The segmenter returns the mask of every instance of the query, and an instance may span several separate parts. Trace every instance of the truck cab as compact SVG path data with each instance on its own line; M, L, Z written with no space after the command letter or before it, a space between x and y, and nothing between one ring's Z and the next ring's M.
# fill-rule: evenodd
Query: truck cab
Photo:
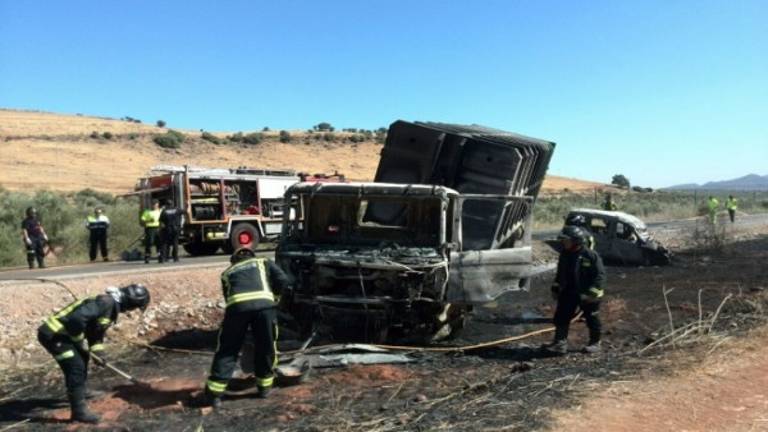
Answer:
M511 205L521 198L502 196L462 196L455 190L443 186L358 183L328 185L301 183L289 188L285 196L287 209L283 231L276 253L277 263L293 277L293 288L282 296L281 307L294 317L305 334L315 327L325 327L331 335L342 340L381 342L388 340L434 341L449 336L462 328L468 311L474 306L492 301L507 292L523 289L530 274L531 246L490 250L479 250L463 243L464 223L462 208L467 202Z

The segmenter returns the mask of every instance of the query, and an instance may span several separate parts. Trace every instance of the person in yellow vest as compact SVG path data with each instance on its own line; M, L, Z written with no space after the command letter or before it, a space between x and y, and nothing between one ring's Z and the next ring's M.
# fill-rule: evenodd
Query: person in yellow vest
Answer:
M610 211L618 211L618 206L613 200L612 194L608 192L605 196L605 199L602 206L603 210Z
M734 223L735 221L736 210L738 209L737 200L733 195L729 195L728 199L726 202L726 208L727 208L731 223Z
M708 208L709 221L714 225L716 222L717 212L719 208L719 201L713 196L709 196L707 204Z
M103 214L103 211L101 207L96 207L93 215L88 216L86 220L86 227L89 231L89 253L90 261L95 262L97 255L97 248L100 250L103 261L109 261L108 254L107 239L107 235L110 224L109 218Z
M140 220L145 232L144 236L145 248L145 263L149 263L152 246L155 244L156 252L161 253L157 246L158 232L160 224L160 216L162 212L159 201L153 200L151 209L145 209L141 216Z

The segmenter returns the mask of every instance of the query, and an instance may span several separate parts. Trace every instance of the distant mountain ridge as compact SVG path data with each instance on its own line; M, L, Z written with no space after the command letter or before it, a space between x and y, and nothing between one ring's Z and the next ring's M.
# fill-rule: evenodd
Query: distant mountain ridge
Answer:
M669 190L714 190L747 191L768 191L768 175L762 176L755 174L750 174L735 179L720 181L713 181L700 185L693 183L677 185L665 188Z

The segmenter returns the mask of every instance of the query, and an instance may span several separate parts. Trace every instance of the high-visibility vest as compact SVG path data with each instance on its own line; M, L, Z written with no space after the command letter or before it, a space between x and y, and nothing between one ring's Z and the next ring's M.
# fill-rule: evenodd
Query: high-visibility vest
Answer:
M735 198L731 199L728 199L727 202L726 206L728 210L733 210L733 211L737 210L737 199Z
M105 229L109 227L110 223L109 218L103 214L96 217L92 215L88 216L86 222L86 226L89 230L100 229Z
M713 198L708 201L708 207L710 212L713 212L717 210L719 206L719 202L718 200Z
M148 228L154 228L159 227L160 223L160 219L161 211L160 209L155 210L151 210L147 209L142 213L141 219L144 223L144 226Z

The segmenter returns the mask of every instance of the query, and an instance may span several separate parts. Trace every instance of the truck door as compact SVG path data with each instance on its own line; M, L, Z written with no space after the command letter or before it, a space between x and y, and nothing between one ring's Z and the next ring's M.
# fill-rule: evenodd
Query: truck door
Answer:
M446 292L446 301L454 304L477 305L490 302L507 292L523 290L527 288L527 280L532 274L532 250L530 244L525 244L520 247L496 249L483 248L479 249L472 244L464 244L464 234L468 232L474 235L478 234L477 227L473 226L477 221L473 218L464 219L465 213L462 209L465 203L490 203L503 206L516 200L511 196L507 199L474 197L469 199L460 197L453 216L453 232L459 233L455 239L461 246L460 250L452 250L450 254L449 267L449 280ZM491 244L496 231L492 229L483 233L489 237L487 244Z

